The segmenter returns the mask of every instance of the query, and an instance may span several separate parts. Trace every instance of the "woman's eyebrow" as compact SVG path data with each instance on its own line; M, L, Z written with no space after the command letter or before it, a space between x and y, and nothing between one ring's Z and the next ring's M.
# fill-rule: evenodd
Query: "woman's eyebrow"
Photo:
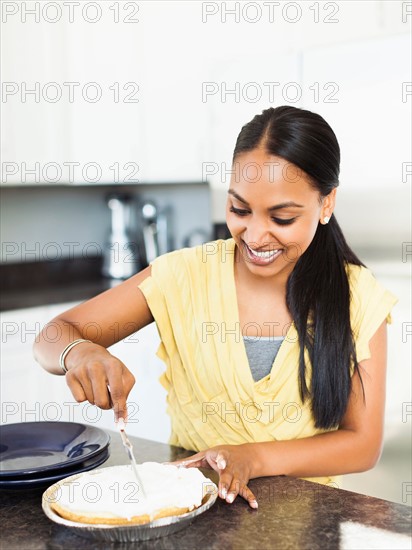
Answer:
M269 206L268 211L278 210L283 208L294 207L303 208L304 206L296 203L292 201L287 201L270 207ZM229 188L228 193L232 195L238 200L247 206L250 207L249 203L239 195L233 190Z

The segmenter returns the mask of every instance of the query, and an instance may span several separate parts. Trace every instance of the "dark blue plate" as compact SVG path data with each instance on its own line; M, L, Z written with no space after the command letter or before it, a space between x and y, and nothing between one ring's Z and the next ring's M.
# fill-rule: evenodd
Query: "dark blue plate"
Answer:
M5 477L0 479L0 490L30 489L40 487L47 487L51 483L75 474L91 470L104 463L110 457L109 449L107 448L99 454L83 462L69 468L48 472L39 473L35 475L18 478Z
M82 463L97 455L109 446L110 439L109 435L101 429L88 425L71 422L26 422L28 423L8 424L0 426L0 477L2 481L8 477L14 477L25 476L43 472L50 472L55 470L66 469L76 464Z

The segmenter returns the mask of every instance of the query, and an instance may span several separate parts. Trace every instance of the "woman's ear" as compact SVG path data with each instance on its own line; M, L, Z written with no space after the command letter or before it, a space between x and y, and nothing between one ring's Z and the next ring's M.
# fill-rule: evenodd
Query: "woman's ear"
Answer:
M337 188L335 187L328 195L324 197L321 212L320 223L324 224L328 223L331 217L335 207L336 197Z

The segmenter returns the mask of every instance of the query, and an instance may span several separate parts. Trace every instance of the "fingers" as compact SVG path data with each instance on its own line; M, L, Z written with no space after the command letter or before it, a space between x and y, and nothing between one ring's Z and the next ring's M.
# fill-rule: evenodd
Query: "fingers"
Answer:
M71 370L66 374L66 381L76 401L80 402L88 400L92 404L94 404L94 397L93 390L91 382L88 377L87 377L81 373Z
M242 485L244 486L241 486L238 494L248 502L251 508L256 509L258 508L258 503L256 497L252 491L251 491L247 485Z
M191 467L202 467L209 466L219 473L218 495L228 503L233 503L235 499L238 495L247 501L251 508L257 509L258 505L256 497L247 485L250 478L249 468L243 464L238 455L231 453L228 449L222 448L211 448L184 459L175 461L170 463L178 466Z
M100 407L101 408L110 408L107 406L108 400L108 396L107 386L105 382L105 377L101 377L102 365L98 362L93 362L85 368L72 368L66 375L66 381L76 400L79 402L87 400L92 404Z
M85 392L82 386L77 379L74 378L70 376L68 372L66 375L66 381L73 396L76 401L80 403L85 401L88 400Z
M233 503L235 499L238 495L245 499L249 503L250 507L255 509L258 508L257 500L254 494L248 487L245 481L242 481L239 476L234 475L228 472L222 472L219 482L219 496L229 504Z
M116 421L120 418L127 419L127 411L126 400L135 382L135 378L120 360L114 357L106 350L102 351L94 349L88 356L84 355L82 363L74 366L66 373L66 381L76 401L81 402L86 400L102 409L109 409L113 407Z
M193 467L200 468L208 466L205 456L205 452L200 452L190 457L172 462L168 463L178 466L187 467Z
M121 362L114 358L115 360L110 362L106 369L107 375L107 382L110 388L110 396L115 415L115 420L122 418L127 422L127 406L126 404L127 398L135 382L135 378L125 366Z
M218 472L225 467L226 463L226 459L220 454L216 451L212 449L200 452L188 458L180 460L175 462L176 465L180 465L186 467L191 467L204 468L208 467L213 469Z
M224 451L219 451L217 454L215 459L217 467L219 470L223 470L226 468L228 456L228 453Z
M186 467L210 467L219 472L220 469L224 469L226 466L226 460L223 456L222 452L212 449L207 450L199 452L187 458L178 460L170 463L172 464L179 465Z
M220 473L226 466L227 460L227 455L226 451L214 449L213 448L206 451L204 451L195 455L188 460L194 461L198 458L202 458L202 465L196 467L209 467ZM190 464L193 466L195 464Z
M249 480L249 476L238 472L232 464L231 464L229 452L225 449L221 449L215 454L214 459L219 472L220 472L219 487L219 496L227 502L230 503L234 502L235 498L239 495L247 501L252 508L256 509L258 506L257 500L252 491L248 488L247 484Z
M87 371L88 378L86 378L85 382L87 385L91 385L93 396L93 403L98 407L102 409L111 409L110 395L107 386L107 381L106 376L102 375L102 364L96 361L90 364Z

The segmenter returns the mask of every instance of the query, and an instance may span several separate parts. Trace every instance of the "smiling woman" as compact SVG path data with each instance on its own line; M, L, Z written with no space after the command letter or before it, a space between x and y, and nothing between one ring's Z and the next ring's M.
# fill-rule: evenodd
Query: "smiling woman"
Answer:
M265 110L242 128L234 150L232 175L227 200L227 222L232 238L172 252L155 259L150 266L124 283L58 316L52 322L60 327L63 338L56 342L47 342L47 324L34 346L36 359L50 372L62 374L65 369L67 382L77 401L87 400L103 408L114 408L117 419L127 415L126 401L135 379L126 366L104 349L155 320L161 339L158 354L167 365L161 381L168 392L168 408L172 423L171 443L197 452L184 466L210 466L220 473L219 496L231 503L239 494L257 508L256 498L247 486L250 479L262 476L288 474L330 484L336 475L369 469L376 463L381 449L385 391L386 355L386 324L397 298L387 291L349 248L333 213L339 176L340 149L335 134L323 118L309 111L288 106ZM94 341L86 341L86 328L92 321L102 328ZM61 354L73 341L78 340L62 358ZM120 327L113 339L113 321Z
M239 172L246 175L238 181L233 177L228 191L227 222L230 231L244 255L251 265L268 265L278 257L283 261L279 262L287 269L287 276L292 271L298 259L308 247L317 229L322 208L331 212L335 203L335 189L323 200L319 200L319 194L310 183L308 178L301 173L290 180L290 162L269 154L263 149L257 149L240 155L234 162L240 166ZM259 168L260 178L255 181L247 177L248 167L253 163ZM263 274L260 269L259 276L270 276L268 269ZM282 202L273 204L277 200Z
M317 427L331 428L339 423L346 409L350 388L350 369L352 364L359 377L354 341L349 320L349 284L345 271L345 264L363 265L347 245L333 213L339 173L340 151L336 136L328 124L318 114L290 107L266 110L242 128L233 155L233 163L239 165L230 185L227 209L227 224L240 252L237 267L238 279L248 280L252 285L254 278L271 278L271 284L283 298L284 315L289 310L297 329L300 343L299 377L301 398L311 397ZM312 366L311 391L306 382L305 348L308 352ZM248 178L248 167L254 164L260 176L255 182ZM272 320L281 305L273 303ZM329 314L333 303L334 315ZM333 363L334 369L327 368Z

